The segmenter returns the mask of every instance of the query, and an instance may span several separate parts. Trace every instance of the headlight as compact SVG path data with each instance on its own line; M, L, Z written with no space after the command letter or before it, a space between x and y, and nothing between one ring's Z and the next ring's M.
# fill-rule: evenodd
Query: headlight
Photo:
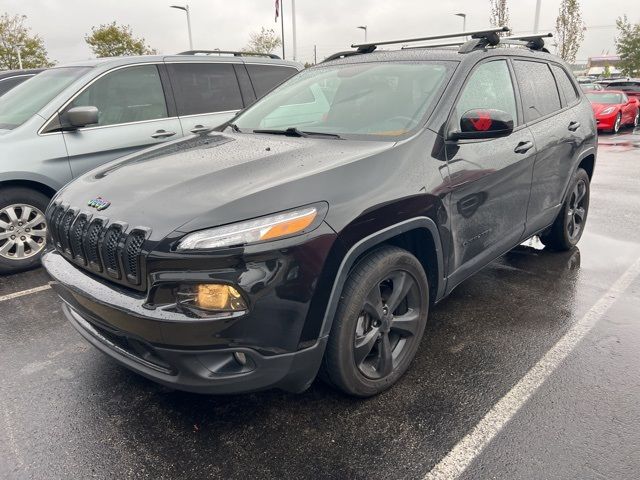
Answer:
M614 112L616 108L614 107L609 107L607 108L600 113L603 115L609 114Z
M223 247L236 246L282 238L305 233L318 224L320 220L318 207L313 206L264 217L220 227L204 230L186 235L179 243L177 247L177 251L202 250Z

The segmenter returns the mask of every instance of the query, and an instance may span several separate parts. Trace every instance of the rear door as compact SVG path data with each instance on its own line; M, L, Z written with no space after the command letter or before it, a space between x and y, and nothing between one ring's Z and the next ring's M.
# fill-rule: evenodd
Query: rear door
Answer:
M461 115L472 109L497 109L508 113L513 117L515 126L513 133L505 137L491 139L446 141L446 148L450 179L451 199L451 228L453 240L453 257L450 262L451 267L451 285L455 285L472 273L517 244L524 232L527 206L530 194L531 174L536 151L533 137L528 128L521 124L517 106L515 84L508 62L504 59L486 61L475 67L466 82L453 110L449 123L449 129L459 127Z
M573 173L574 161L579 153L590 130L589 123L592 115L591 110L585 115L585 110L580 107L580 97L568 75L562 67L544 62L527 59L514 59L513 64L520 91L524 117L534 137L537 149L533 173L531 195L527 212L527 233L532 234L553 222L562 202L565 190Z
M235 72L233 63L195 62L191 63L167 63L168 70L175 98L178 115L185 134L216 127L233 118L238 111L243 108L243 101L237 76Z
M154 144L180 137L182 132L179 120L169 111L157 64L145 64L118 68L108 72L94 81L86 87L64 108L63 112L78 106L96 106L99 112L99 124L63 133L74 178L106 162Z

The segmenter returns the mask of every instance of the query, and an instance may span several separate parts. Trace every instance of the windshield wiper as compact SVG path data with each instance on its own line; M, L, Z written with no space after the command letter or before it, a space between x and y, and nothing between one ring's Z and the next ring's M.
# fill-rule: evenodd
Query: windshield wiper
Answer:
M318 132L306 131L302 131L295 127L290 127L284 130L268 129L259 129L252 131L255 133L269 134L290 136L295 137L303 137L318 136L329 137L338 139L342 138L337 134Z

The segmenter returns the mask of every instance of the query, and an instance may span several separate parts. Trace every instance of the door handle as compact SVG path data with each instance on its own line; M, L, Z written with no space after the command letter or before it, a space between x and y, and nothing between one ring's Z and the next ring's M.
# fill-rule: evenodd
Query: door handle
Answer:
M190 132L194 134L202 133L211 131L213 127L209 127L201 125L195 125L195 126Z
M515 147L514 152L517 153L525 153L529 150L534 146L533 142L529 141L525 141L527 142L521 142Z
M573 121L569 123L568 130L572 131L576 131L581 125L580 122L576 121Z
M158 130L153 134L150 136L155 139L163 138L167 138L176 135L176 132L170 132L163 130Z

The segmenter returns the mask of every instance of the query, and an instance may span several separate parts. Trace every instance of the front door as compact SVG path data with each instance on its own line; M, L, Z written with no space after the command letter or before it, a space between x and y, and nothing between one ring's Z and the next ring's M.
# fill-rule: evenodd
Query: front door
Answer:
M490 261L516 245L524 233L527 207L530 193L532 168L536 150L533 137L529 129L520 124L511 70L505 59L483 62L472 71L454 108L448 129L459 127L462 114L473 109L497 109L508 113L514 118L514 132L505 137L492 139L447 141L446 146L451 194L450 208L452 239L452 257L450 261L450 287L454 286Z
M182 136L182 129L178 117L169 118L164 92L156 64L148 64L122 68L109 72L91 84L64 109L66 110L79 106L96 106L99 112L99 124L64 133L72 174L76 177L106 162L149 146Z

